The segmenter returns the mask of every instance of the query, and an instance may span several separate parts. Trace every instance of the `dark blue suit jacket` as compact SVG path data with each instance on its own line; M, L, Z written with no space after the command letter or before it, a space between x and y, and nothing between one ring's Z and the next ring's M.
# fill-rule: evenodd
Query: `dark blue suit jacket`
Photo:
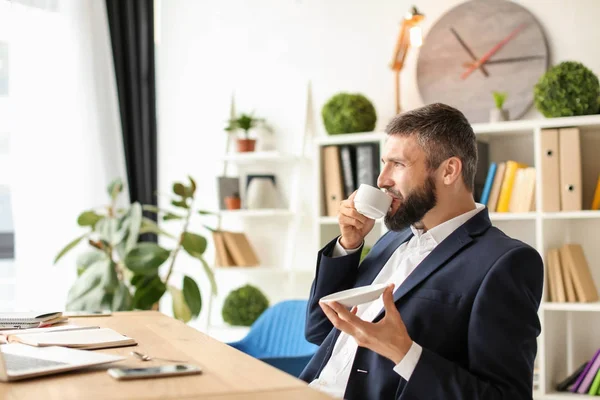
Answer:
M543 288L543 261L536 250L520 241L510 238L491 225L487 208L479 212L440 243L436 247L395 291L394 300L411 338L423 348L422 354L408 383L394 371L392 361L365 348L358 347L344 398L365 400L388 399L416 400L437 399L460 400L531 399L534 361L537 349L537 338L541 330L537 313ZM324 247L318 255L316 276L311 288L305 333L307 340L321 347L299 377L309 383L318 376L329 358L340 331L334 328L317 303L321 297L342 290L370 284L396 249L412 236L412 231L407 229L401 232L388 232L379 239L359 268L360 251L343 257L332 258L331 254L337 238ZM375 322L384 317L382 309Z

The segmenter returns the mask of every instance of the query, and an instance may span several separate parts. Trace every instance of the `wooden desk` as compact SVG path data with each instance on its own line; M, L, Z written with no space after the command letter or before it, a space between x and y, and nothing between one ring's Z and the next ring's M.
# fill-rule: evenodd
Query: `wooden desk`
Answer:
M161 361L141 361L129 355L133 349L152 356L186 361L203 367L203 374L197 375L126 381L117 381L106 373L107 366L99 366L88 369L11 383L0 383L0 399L58 399L206 399L210 400L285 399L327 400L331 398L309 387L306 383L236 350L176 320L156 311L115 313L112 317L72 318L69 322L81 325L96 325L110 328L137 340L138 346L96 350L126 356L126 360L108 366L134 367L166 364Z

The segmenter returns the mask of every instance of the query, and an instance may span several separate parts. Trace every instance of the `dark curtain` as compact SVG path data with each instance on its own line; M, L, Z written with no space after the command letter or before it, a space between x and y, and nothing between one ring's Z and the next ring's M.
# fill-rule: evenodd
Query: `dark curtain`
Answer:
M118 93L129 192L131 202L156 205L157 177L157 139L154 43L154 15L153 0L106 0L106 4ZM156 235L145 234L140 241L157 241ZM155 213L146 215L156 221Z

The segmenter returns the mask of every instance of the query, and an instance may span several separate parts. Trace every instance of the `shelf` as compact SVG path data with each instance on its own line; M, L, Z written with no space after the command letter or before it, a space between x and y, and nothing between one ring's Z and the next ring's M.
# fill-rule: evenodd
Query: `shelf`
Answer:
M562 219L589 219L600 218L600 211L590 210L581 210L583 211L562 212L542 213L542 218L547 220Z
M600 302L584 303L570 303L548 302L543 302L540 308L547 311L570 311L589 312L593 312L600 311Z
M258 209L252 210L243 209L239 210L234 210L220 211L219 214L223 217L286 217L291 217L295 214L293 212L287 209Z
M566 392L554 392L543 395L539 394L541 395L534 396L535 399L546 400L558 400L575 399L579 399L588 398L590 397L586 394L582 394Z
M492 221L500 221L523 220L535 220L536 216L536 212L516 213L509 213L511 212L501 213L494 212L489 214Z
M556 128L576 126L581 127L595 127L600 128L600 115L590 115L588 116L567 117L557 118L544 118L533 120L520 120L492 123L473 124L472 126L475 133L479 135L492 134L520 134L532 132L537 128Z
M316 143L321 146L331 145L350 144L372 142L379 142L386 138L386 134L383 132L367 132L365 133L359 133L343 134L327 136L323 136L315 138Z
M240 164L243 164L259 162L294 162L300 160L299 156L288 154L283 154L276 151L266 151L264 152L254 152L232 153L227 154L221 159L224 161Z

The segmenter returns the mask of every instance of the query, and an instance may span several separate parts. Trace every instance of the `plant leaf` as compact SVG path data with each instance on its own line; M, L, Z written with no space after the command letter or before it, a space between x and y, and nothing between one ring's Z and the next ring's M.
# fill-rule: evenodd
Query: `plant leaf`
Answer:
M175 182L172 189L174 193L182 197L186 197L186 192L185 187L182 183L178 182Z
M165 221L172 220L176 220L176 219L180 220L184 218L183 216L177 215L170 212L168 212L163 216L163 220Z
M158 275L153 275L151 276L143 277L137 282L136 289L133 299L133 307L136 309L147 310L151 309L154 304L160 300L167 288Z
M186 302L182 291L169 285L169 291L172 297L173 313L176 318L184 322L189 322L192 318L192 314Z
M102 302L105 295L103 288L103 279L109 260L101 260L94 263L82 273L82 275L78 278L70 289L68 293L66 308L68 310L80 310L89 311L102 309Z
M123 184L121 178L116 178L116 179L112 181L109 185L107 189L109 195L113 201L117 198L118 194L121 193L121 192L123 188Z
M132 309L133 299L129 290L127 286L124 282L120 282L113 296L112 303L112 310L117 311L128 311Z
M202 236L189 232L183 232L182 244L183 248L191 255L194 257L197 257L203 254L206 249L207 245L207 240Z
M92 250L82 253L78 256L76 261L77 271L78 277L89 267L94 263L101 260L106 260L108 256L104 252L96 250Z
M182 290L185 301L188 307L191 312L192 317L197 317L200 313L202 306L202 300L200 291L198 286L196 282L191 278L187 276L184 276L183 281L183 288Z
M115 267L115 263L111 260L106 259L105 264L105 268L102 283L103 288L106 293L110 294L114 294L119 285L119 280L116 271Z
M142 220L142 224L140 230L140 234L150 233L161 234L170 238L175 239L175 236L164 230L159 227L158 224L149 218L144 217Z
M217 294L217 287L216 282L213 271L203 257L197 257L201 262L205 271L206 274L209 280L210 281L212 294L216 296Z
M190 176L188 176L190 183L191 196L193 196L196 191L197 187L195 180Z
M145 275L156 275L159 267L169 258L170 252L167 250L154 243L145 242L143 243L139 243L129 252L127 254L124 261L126 267L136 274Z
M217 215L217 213L211 211L203 210L198 210L198 214L203 215Z
M129 253L137 243L139 238L140 231L142 223L142 208L139 202L134 202L131 207L130 212L130 216L129 231L127 239L125 246L125 252Z
M94 227L97 222L104 217L102 217L102 216L93 211L84 211L78 216L77 223L78 225L83 227L88 226Z
M88 236L88 233L86 233L76 238L69 243L59 252L54 261L55 265L65 254L76 246L80 241Z
M182 208L187 209L189 209L189 207L185 199L183 200L172 200L171 203L173 206Z

